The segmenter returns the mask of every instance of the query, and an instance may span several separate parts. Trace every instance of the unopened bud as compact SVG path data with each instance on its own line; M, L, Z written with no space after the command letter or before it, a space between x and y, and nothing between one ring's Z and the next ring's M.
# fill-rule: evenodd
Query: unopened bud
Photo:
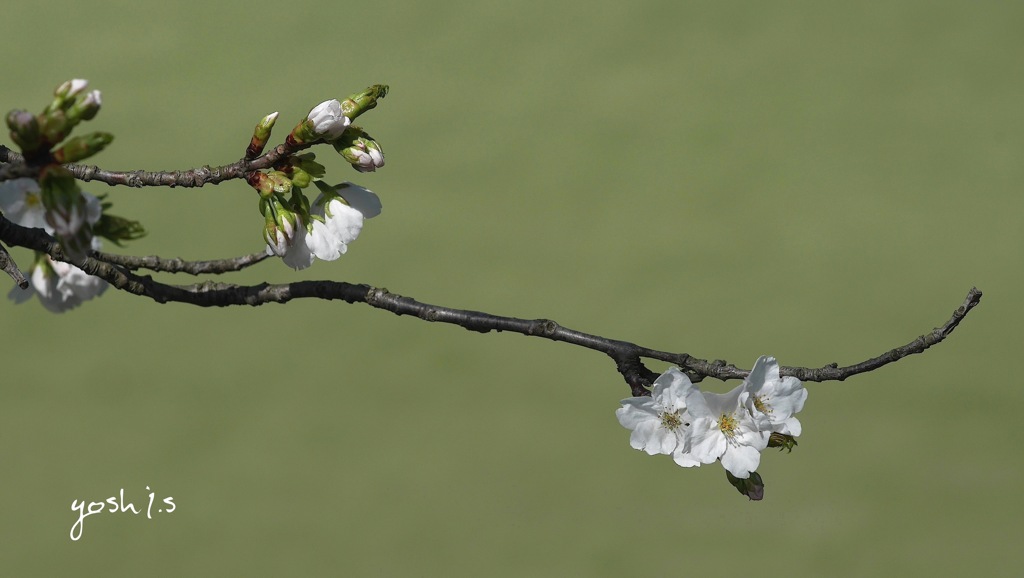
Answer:
M272 171L266 175L269 181L270 181L273 192L280 194L286 194L292 191L292 182L286 174L280 171Z
M68 117L76 123L79 121L87 121L93 119L97 114L101 106L101 94L99 90L93 90L86 94L85 97L78 100L68 109Z
M381 146L360 128L355 131L349 131L345 136L359 134L353 138L344 138L333 143L336 150L357 170L361 172L371 172L385 165Z
M308 187L312 179L311 175L300 167L296 166L291 166L289 170L290 177L293 187L301 189Z
M246 180L259 194L262 199L266 199L274 194L273 188L273 184L266 174L258 171L247 174Z
M264 117L256 126L250 143L246 151L246 159L254 159L262 153L268 141L279 114L277 111Z
M71 163L80 161L93 155L103 150L113 139L113 135L109 133L99 132L96 132L85 135L71 138L59 149L54 152L54 159L59 163Z
M727 478L730 483L742 494L746 496L751 500L756 501L763 499L764 493L764 485L761 476L756 472L750 472L749 477L744 479L735 477L732 473L726 470Z
M389 88L387 85L373 85L364 90L363 92L351 95L341 103L342 112L351 120L353 120L365 112L377 106L378 100L383 98L387 95Z
M87 87L88 81L81 79L73 79L60 84L54 91L54 99L43 111L44 115L57 111L68 109L73 103L74 98L83 90Z
M306 118L295 127L287 139L290 144L302 144L322 140L332 141L340 137L351 122L349 118L342 113L340 101L333 99L321 103L315 107L308 113Z
M84 79L73 79L63 83L56 88L54 94L57 97L65 99L71 98L75 96L87 87L88 81Z
M12 140L21 148L23 153L30 155L39 149L42 142L42 138L39 123L35 115L23 110L12 110L6 117L7 126L9 127Z
M72 125L69 121L64 110L57 109L44 112L39 118L40 128L44 145L51 146L60 142L66 137Z
M288 208L283 198L275 194L260 200L260 210L265 218L265 226L263 232L263 238L272 252L279 256L285 256L288 247L292 242L299 222L295 213Z

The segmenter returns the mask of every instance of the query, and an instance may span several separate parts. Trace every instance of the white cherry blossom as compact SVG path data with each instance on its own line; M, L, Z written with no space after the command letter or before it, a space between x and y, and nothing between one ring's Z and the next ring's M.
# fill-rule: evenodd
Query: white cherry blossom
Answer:
M616 416L621 425L631 431L630 440L631 447L644 451L650 455L682 453L688 449L689 443L688 431L690 418L685 401L688 395L694 388L688 377L677 368L670 368L654 382L651 396L632 397L621 401L622 407L616 410Z
M797 378L789 376L780 378L779 365L774 357L763 356L758 359L744 383L748 395L745 401L745 405L762 431L776 432L792 436L799 436L802 430L799 420L792 415L801 411L806 400L808 392Z

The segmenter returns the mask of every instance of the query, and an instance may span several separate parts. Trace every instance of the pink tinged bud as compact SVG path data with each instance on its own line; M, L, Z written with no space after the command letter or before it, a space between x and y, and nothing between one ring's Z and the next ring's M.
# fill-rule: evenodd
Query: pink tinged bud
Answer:
M382 152L379 148L369 148L368 153L375 167L378 168L384 166L384 158Z
M351 158L355 167L362 172L374 171L375 167L371 155L366 151L353 147L351 154Z

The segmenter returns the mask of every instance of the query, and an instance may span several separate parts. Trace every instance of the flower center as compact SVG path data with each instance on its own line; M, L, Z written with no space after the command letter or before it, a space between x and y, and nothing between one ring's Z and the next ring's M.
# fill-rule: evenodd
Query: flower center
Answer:
M673 431L677 430L684 424L678 411L674 412L661 412L660 421L663 427L669 430Z
M754 396L753 404L756 409L760 412L767 415L773 412L772 408L768 405L766 397L760 396Z
M736 431L738 427L738 422L734 415L735 414L722 414L718 422L718 427L726 436L731 438L736 435Z
M36 207L42 205L41 192L27 192L25 196L25 205L29 207Z

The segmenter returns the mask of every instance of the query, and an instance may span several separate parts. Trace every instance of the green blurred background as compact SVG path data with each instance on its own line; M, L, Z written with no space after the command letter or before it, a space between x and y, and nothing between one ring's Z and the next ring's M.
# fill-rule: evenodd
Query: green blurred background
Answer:
M103 91L104 110L88 127L118 136L95 162L108 169L178 169L236 161L260 116L281 111L279 138L316 103L384 81L393 93L360 122L383 143L388 165L379 174L359 175L323 149L333 181L353 180L378 192L385 206L344 258L296 274L276 260L227 278L240 284L318 278L369 283L430 302L525 317L550 317L575 329L748 366L763 353L795 366L856 362L908 341L945 321L973 284L986 292L981 306L938 348L844 383L811 384L800 447L791 454L765 453L766 499L752 504L733 490L719 466L688 470L632 450L613 413L628 390L607 357L582 349L511 334L482 335L334 301L209 310L159 304L113 291L67 315L2 301L0 391L0 563L6 576L110 575L601 576L737 573L762 576L1017 575L1024 560L1020 414L1024 392L1015 377L1024 323L1022 208L1024 5L1017 3L863 2L617 3L499 2L57 2L8 4L0 106L39 110L58 82L81 76ZM116 213L142 219L151 233L129 251L192 259L228 257L260 249L260 218L254 193L240 182L195 190L86 188L111 195ZM72 502L118 495L145 505L148 488L178 505L171 515L98 514L85 520L84 537L71 542Z

